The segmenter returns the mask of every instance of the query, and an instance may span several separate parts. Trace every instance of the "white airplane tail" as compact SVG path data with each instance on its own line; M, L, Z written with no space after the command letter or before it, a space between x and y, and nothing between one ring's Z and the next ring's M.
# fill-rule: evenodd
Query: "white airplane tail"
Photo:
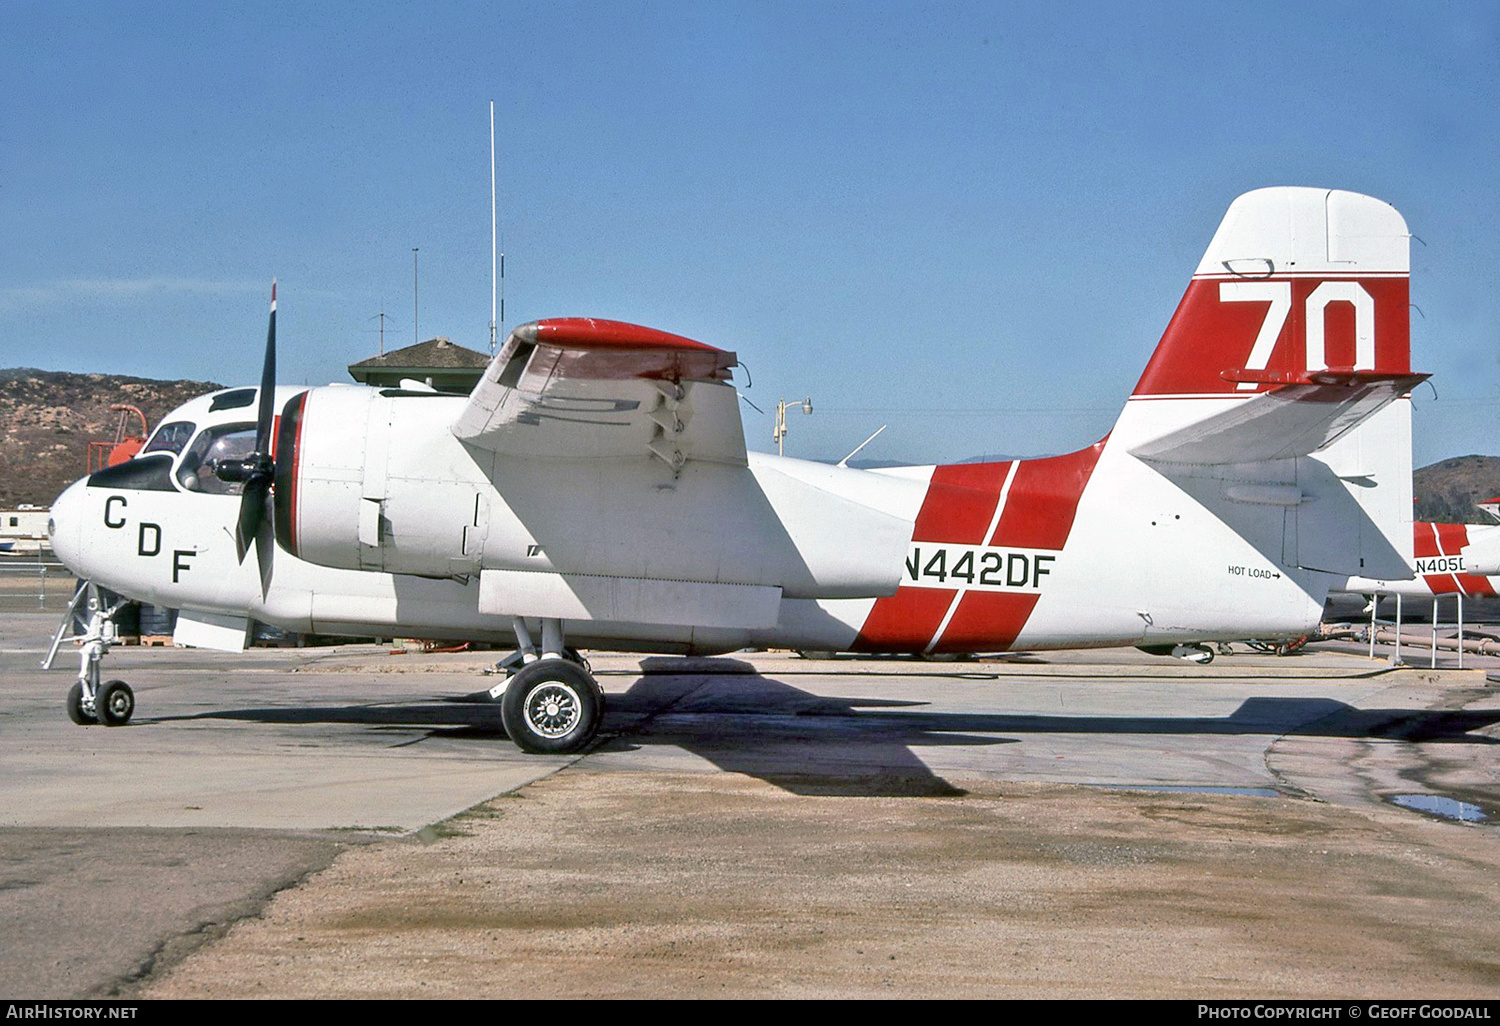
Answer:
M1426 376L1410 372L1408 228L1398 211L1383 202L1353 193L1303 188L1275 188L1246 193L1229 208L1111 438L1258 542L1256 546L1288 568L1368 576L1406 575L1412 543L1410 389Z
M1106 439L1079 452L1043 459L936 467L916 519L902 589L876 601L861 628L855 648L954 651L1072 647L1084 636L1093 644L1160 644L1302 633L1316 623L1328 591L1349 576L1404 578L1412 549L1410 389L1424 377L1409 371L1408 232L1401 215L1384 202L1347 192L1279 187L1249 193L1232 204L1115 427Z

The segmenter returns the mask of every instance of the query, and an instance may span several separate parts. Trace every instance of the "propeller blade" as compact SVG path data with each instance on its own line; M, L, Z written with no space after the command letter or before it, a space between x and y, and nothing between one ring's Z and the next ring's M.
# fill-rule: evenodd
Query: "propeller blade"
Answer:
M274 416L276 376L276 283L273 278L266 348L260 385L255 452L261 454L269 454L271 432Z
M274 462L270 456L271 435L275 411L276 364L275 355L276 315L276 283L273 278L267 340L260 386L255 446L251 454L242 460L224 460L222 466L215 466L215 473L225 481L244 481L242 497L235 534L238 560L243 563L252 540L256 540L263 587L268 586L271 554L261 527L269 525L267 496L274 474Z
M243 563L251 541L258 537L260 525L265 518L267 484L253 480L246 483L243 491L235 535L237 555L239 562Z
M263 600L268 596L274 565L274 549L276 544L274 526L274 506L268 506L265 514L261 519L259 529L255 537L258 567Z

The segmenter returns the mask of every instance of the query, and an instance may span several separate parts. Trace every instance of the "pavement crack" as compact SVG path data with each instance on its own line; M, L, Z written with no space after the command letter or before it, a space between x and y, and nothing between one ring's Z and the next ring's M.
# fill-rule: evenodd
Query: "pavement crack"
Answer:
M142 957L135 967L123 975L96 987L88 997L107 998L128 998L134 996L198 950L222 938L240 922L261 918L267 906L281 892L297 888L329 867L349 845L335 843L324 856L294 872L282 876L249 895L214 909L193 926L164 939Z

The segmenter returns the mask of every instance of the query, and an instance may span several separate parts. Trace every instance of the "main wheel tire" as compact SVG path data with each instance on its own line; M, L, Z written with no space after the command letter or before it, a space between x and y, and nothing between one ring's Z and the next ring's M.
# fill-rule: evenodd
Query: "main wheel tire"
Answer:
M518 670L509 680L501 705L502 721L509 736L522 750L532 753L566 754L582 750L594 739L602 721L603 703L598 685L589 674L570 661L555 658L534 661Z
M124 682L119 680L110 680L100 687L96 695L95 706L98 722L108 726L120 726L126 724L133 714L135 702L132 689Z
M98 720L92 713L85 711L83 703L83 689L82 682L75 682L69 690L66 699L66 707L69 718L77 725L92 725L97 724Z

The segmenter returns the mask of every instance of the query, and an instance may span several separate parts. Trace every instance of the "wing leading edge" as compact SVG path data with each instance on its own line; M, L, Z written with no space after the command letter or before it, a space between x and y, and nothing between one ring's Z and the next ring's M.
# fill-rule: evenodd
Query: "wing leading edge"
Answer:
M744 466L746 454L735 389L729 381L736 354L686 338L629 323L588 318L558 318L533 322L516 328L488 367L450 430L464 443L498 453L540 459L585 460L645 457L659 459L677 472L689 459Z

